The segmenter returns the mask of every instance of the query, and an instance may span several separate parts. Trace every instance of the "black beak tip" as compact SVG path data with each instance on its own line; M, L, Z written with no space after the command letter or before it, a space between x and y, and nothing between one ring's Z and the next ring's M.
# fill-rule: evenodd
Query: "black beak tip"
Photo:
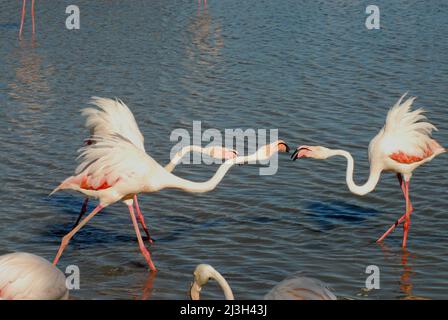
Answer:
M297 160L297 158L298 150L296 149L291 156L291 158L293 161Z

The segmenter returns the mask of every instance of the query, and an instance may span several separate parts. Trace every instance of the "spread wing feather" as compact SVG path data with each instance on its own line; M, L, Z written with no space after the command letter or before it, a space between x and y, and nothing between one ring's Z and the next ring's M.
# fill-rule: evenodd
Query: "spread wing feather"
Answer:
M113 134L119 134L129 140L137 147L142 150L145 150L144 145L144 138L139 129L133 114L123 101L116 99L115 100L106 98L92 97L91 103L98 108L86 108L82 110L82 115L86 116L86 127L90 130L91 136L105 136Z

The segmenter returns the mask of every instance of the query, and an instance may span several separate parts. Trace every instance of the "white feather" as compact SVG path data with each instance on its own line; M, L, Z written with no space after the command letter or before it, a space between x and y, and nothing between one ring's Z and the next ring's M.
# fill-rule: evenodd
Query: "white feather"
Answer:
M80 154L79 158L81 162L75 171L75 175L89 176L89 184L94 187L100 186L105 180L109 185L113 185L119 179L124 179L133 178L138 181L142 178L146 177L151 166L151 158L142 150L137 147L130 141L124 137L118 134L114 134L104 137L95 136L91 138L95 141L95 143L84 147L79 150Z
M48 261L38 256L32 254L21 252L17 252L0 256L0 299L29 300L39 299L40 300L59 300L68 298L68 290L66 287L66 280L65 275Z
M325 283L317 279L303 276L297 274L280 282L267 293L264 298L266 300L337 300L337 298Z
M416 97L411 97L402 103L405 93L390 110L387 116L385 125L380 133L381 139L381 149L387 154L391 154L397 152L401 152L414 156L423 157L429 148L431 148L434 144L431 138L432 130L437 130L435 126L428 122L424 121L427 118L422 114L424 110L420 108L411 112L411 107Z
M144 151L144 138L140 131L132 113L126 105L121 100L96 97L92 97L91 104L92 104L99 108L86 108L82 110L82 115L86 117L86 127L89 129L92 136L105 136L117 133L124 137L133 143L134 145Z

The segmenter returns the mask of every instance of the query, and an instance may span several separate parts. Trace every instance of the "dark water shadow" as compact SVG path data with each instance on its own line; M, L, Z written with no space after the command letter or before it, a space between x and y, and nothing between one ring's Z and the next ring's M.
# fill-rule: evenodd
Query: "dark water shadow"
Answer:
M241 223L236 220L229 217L225 217L207 220L207 221L201 223L197 223L194 219L190 219L183 217L176 217L181 221L185 221L186 218L190 226L187 226L174 229L168 233L156 240L159 242L166 243L181 240L188 236L189 234L193 234L198 231L206 230L221 226L235 225ZM171 219L175 221L177 219Z
M4 24L0 24L0 30L15 30L19 31L20 27L20 24L18 23L2 23Z
M330 230L340 225L353 225L360 224L369 218L376 215L380 212L372 208L362 207L341 201L334 201L332 202L311 202L306 208L309 213L309 215L319 226L322 230Z

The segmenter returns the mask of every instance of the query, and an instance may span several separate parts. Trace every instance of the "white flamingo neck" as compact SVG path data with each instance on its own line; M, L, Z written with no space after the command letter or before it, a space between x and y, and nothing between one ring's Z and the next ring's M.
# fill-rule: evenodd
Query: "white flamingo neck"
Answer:
M174 188L181 189L188 192L194 192L201 193L213 190L223 178L230 168L237 164L241 164L259 160L264 160L270 157L271 155L263 154L261 147L258 151L248 156L243 156L226 160L218 169L211 179L204 182L196 182L184 179L172 174L168 171L162 168L161 167L157 177L151 177L151 180L157 180L162 182L158 184L158 190L166 188Z
M203 152L203 148L199 146L195 145L188 145L190 146L183 147L180 151L176 153L169 163L165 166L165 170L169 171L167 172L172 172L176 166L177 166L184 156L186 154L190 152L196 152L201 153Z
M330 150L330 156L344 156L347 160L346 181L347 185L352 193L359 195L364 195L373 191L378 182L380 178L381 170L376 168L376 167L371 165L369 177L366 183L360 186L355 183L353 179L354 169L354 160L350 153L344 150Z
M234 296L232 291L228 283L225 279L219 272L215 271L212 275L212 278L216 280L220 286L223 291L226 300L234 300Z

